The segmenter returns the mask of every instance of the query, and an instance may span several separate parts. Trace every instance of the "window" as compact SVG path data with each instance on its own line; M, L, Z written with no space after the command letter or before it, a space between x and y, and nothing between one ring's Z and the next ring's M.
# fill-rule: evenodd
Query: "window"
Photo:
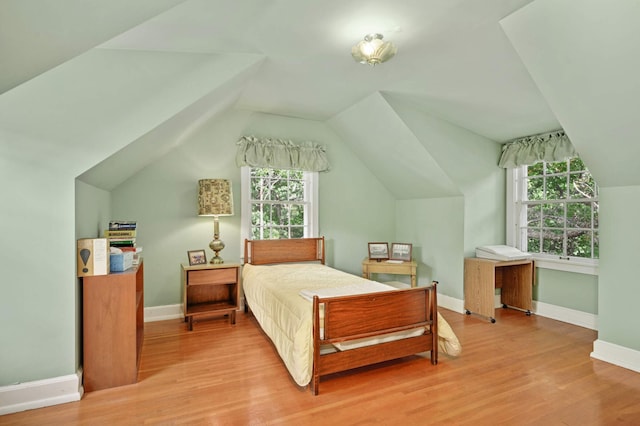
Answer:
M293 170L242 167L242 195L243 213L242 220L243 228L242 232L243 238L258 239L280 239L310 237L317 235L317 187L318 173Z
M598 218L599 206L597 185L582 161L578 158L572 158L565 161L555 162L541 162L528 166L523 166L513 169L512 205L515 235L508 237L520 249L534 254L535 259L559 263L597 266L599 253ZM571 270L571 268L555 267L555 269Z

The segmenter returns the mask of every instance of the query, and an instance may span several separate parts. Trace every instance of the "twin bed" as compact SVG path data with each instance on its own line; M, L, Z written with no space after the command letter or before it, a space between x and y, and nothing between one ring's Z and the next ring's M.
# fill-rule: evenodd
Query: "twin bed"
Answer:
M245 298L245 310L250 310L265 333L271 340L294 381L301 387L309 385L316 396L319 391L320 377L363 366L429 351L431 364L438 363L438 335L439 319L450 333L450 328L437 312L436 282L429 286L401 290L325 266L324 237L282 240L246 240L242 282ZM448 342L458 344L456 339Z

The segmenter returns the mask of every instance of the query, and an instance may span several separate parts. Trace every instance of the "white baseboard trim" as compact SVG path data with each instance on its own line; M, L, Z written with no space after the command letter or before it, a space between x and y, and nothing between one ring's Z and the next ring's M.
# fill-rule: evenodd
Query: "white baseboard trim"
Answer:
M533 301L533 312L538 315L575 325L593 330L597 330L597 315L545 303L537 301Z
M183 304L176 304L174 305L167 305L163 306L151 307L144 308L144 322L151 322L167 320L174 319L180 319L184 318L183 309ZM244 298L240 298L240 310L244 309Z
M640 351L635 350L598 339L599 340L594 341L593 350L590 355L593 358L631 370L640 373Z
M579 326L595 330L597 330L597 315L536 301L533 301L533 307L532 312L537 315ZM153 307L144 308L144 321L149 322L183 318L183 308L182 304L177 304ZM438 294L438 305L444 308L460 313L464 313L464 301L447 295ZM496 295L495 304L496 309L502 306L500 300L500 295ZM241 302L241 310L244 303L244 299Z
M437 295L438 306L460 313L464 313L464 302L463 300L441 294Z
M532 310L531 312L537 315L568 323L574 325L594 330L597 330L597 315L559 306L533 300L532 303ZM501 308L502 304L499 293L494 298L494 304L495 308Z
M144 308L144 322L150 322L167 320L172 319L183 318L183 304L176 304L174 305L169 305L152 307L148 307Z
M82 369L79 369L77 373L63 376L0 387L0 415L12 413L55 405L81 400L84 391L82 385Z

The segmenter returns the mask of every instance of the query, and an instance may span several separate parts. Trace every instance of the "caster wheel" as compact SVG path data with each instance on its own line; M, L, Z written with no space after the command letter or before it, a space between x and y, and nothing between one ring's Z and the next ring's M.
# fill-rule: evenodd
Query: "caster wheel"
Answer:
M465 314L468 315L472 314L471 313L471 311L467 310L465 310Z
M490 322L493 323L497 322L496 321L495 318L490 318Z
M502 304L502 308L505 309L509 308L508 307L506 304Z
M526 311L526 315L529 316L531 316L531 312L530 311Z

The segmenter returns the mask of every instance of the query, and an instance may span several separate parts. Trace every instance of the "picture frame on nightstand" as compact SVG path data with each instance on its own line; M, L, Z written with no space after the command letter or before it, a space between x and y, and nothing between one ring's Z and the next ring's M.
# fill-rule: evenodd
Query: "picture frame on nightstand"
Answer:
M207 262L205 250L190 250L192 251L188 251L188 255L189 265L191 266L198 265L207 264Z

